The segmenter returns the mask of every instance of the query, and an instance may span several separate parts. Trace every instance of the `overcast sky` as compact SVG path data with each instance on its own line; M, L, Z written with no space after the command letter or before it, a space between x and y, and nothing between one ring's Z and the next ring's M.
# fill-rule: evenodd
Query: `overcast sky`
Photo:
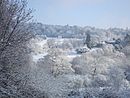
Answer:
M28 3L29 7L35 9L34 15L34 19L38 21L36 22L41 22L45 24L53 24L64 25L68 24L70 25L89 26L93 26L101 28L118 27L123 28L130 27L130 0L28 0Z

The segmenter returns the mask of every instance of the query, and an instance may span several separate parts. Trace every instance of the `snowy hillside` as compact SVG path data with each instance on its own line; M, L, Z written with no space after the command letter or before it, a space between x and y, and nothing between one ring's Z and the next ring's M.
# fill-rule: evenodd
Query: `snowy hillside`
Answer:
M130 82L129 84L130 79L129 68L130 67L128 51L126 54L126 48L129 49L128 46L130 45L130 41L128 37L127 36L127 41L124 42L128 44L127 45L119 50L114 46L116 41L117 40L110 41L109 40L110 44L108 43L102 42L102 46L98 47L98 46L93 47L90 49L85 45L84 44L84 39L68 38L56 38L48 37L44 39L40 37L35 37L37 38L32 39L29 44L32 50L31 56L33 64L36 66L32 68L32 72L30 75L31 80L30 81L31 85L32 85L36 88L46 93L49 98L129 98ZM87 51L79 53L78 51L82 51L87 49ZM121 44L126 38L125 36L124 40L122 37ZM121 43L117 44L115 45L121 45L119 44Z

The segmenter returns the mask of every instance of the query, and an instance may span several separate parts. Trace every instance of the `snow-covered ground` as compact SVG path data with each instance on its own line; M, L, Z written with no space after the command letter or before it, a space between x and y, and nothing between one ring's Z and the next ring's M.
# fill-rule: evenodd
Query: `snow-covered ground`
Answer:
M81 56L81 54L76 54L78 53L74 50L70 51L68 51L66 56L68 56L66 57L70 60L68 61L72 61L75 57Z
M43 44L44 46L47 42L47 40L40 40L42 41L38 41L36 44L41 47L43 47Z
M40 59L45 57L48 53L40 53L42 54L39 53L37 54L33 54L32 57L34 62L36 62Z
M47 45L47 40L43 39L32 39L31 44L31 45L33 52L31 54L33 62L37 63L38 60L42 58L44 58L44 55L45 57L48 53L47 52L47 47L46 43Z
M37 40L32 43L33 45L31 46L35 47L34 52L36 53L32 53L32 59L36 64L38 60L42 58L44 58L44 56L46 56L48 54L46 50L45 52L43 49L46 45L47 47L47 41L51 39L54 39L55 40L55 44L58 44L56 43L61 44L66 40L70 40L66 38L48 38L45 40L39 39L41 40L35 39ZM66 52L66 57L68 58L69 62L73 60L73 58L78 57L76 56L81 56L81 54L77 54L75 50L75 49L67 51ZM42 52L39 52L40 51Z

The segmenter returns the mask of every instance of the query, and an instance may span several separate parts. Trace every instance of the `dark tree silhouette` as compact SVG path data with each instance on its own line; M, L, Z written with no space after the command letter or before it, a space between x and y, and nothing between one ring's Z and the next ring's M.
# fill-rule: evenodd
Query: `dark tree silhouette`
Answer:
M88 34L89 30L86 34L86 37L84 45L88 45L86 46L91 49L92 48L91 45L91 37L89 33Z

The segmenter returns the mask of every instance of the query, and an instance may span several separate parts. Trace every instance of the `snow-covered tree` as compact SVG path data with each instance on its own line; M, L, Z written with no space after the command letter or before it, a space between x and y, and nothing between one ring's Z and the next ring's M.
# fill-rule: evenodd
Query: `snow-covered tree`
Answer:
M29 76L28 78L29 72L29 55L28 55L30 50L27 48L26 43L32 36L27 24L32 17L31 15L32 11L27 9L27 4L26 0L0 0L0 97L4 98L8 98L13 97L11 98L24 97L34 97L36 93L35 94L31 93L38 90L36 90L32 87L26 84L28 84Z

